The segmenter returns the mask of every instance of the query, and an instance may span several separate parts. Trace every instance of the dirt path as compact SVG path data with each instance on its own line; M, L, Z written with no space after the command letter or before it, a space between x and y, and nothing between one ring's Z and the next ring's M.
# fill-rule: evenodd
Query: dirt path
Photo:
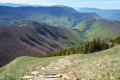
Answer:
M66 58L60 59L56 62L52 62L49 66L45 67L43 67L42 66L41 71L37 72L37 71L31 73L32 76L28 76L22 77L23 79L34 80L77 80L75 75L72 70L71 64L72 64L70 60L69 62L69 57L64 57ZM68 70L70 71L65 71Z

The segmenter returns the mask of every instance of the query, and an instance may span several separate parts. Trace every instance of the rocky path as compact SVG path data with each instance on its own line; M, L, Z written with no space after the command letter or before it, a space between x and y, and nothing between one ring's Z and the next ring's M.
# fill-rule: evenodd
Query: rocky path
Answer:
M65 74L62 70L66 69L65 68L70 66L71 65L71 61L68 60L68 57L64 57L66 58L60 59L56 62L52 62L49 66L45 67L43 67L42 66L41 71L37 72L37 71L31 73L31 75L34 75L32 76L28 76L22 77L23 79L27 78L25 79L32 80L76 80L76 79L73 73L72 72L66 73Z

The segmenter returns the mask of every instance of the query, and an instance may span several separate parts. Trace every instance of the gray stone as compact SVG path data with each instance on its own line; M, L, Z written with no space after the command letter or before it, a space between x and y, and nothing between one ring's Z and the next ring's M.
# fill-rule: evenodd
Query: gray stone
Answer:
M45 78L60 78L60 75L58 74L56 75L47 75L43 77Z
M62 80L59 78L46 78L34 77L34 79L32 80Z
M58 74L58 71L54 70L42 70L37 74L40 75L54 75Z

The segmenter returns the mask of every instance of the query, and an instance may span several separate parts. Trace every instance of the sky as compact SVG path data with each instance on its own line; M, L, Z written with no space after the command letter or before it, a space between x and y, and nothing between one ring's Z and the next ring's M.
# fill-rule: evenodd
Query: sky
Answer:
M10 3L19 4L23 4L38 5L43 5L47 6L58 5L64 5L72 7L88 7L93 8L108 9L120 9L120 0L0 0L0 3Z

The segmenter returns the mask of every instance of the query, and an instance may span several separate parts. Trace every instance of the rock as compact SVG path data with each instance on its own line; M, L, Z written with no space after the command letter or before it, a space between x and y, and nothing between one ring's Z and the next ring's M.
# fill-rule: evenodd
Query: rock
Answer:
M33 76L25 76L21 78L25 79L30 79L35 77Z
M43 77L45 78L60 78L60 75L58 74L56 75L47 75Z
M59 74L60 70L65 67L71 64L71 62L67 59L59 59L58 62L53 62L47 67L41 67L41 71L39 72L35 71L30 73L36 75L37 75L37 77L29 76L22 77L25 79L32 80L65 80L65 79L69 80L70 78L66 75L68 74ZM69 73L71 73L70 71Z
M37 71L33 71L35 72L31 72L31 74L36 75L40 72Z
M47 70L53 70L60 71L61 68L59 67L46 67Z
M47 70L43 67L41 67L41 70Z
M62 80L59 78L46 78L34 77L34 79L32 80Z
M97 66L100 66L102 64L97 64Z
M62 78L65 79L71 79L65 74L64 73Z
M54 75L58 74L58 71L54 70L42 70L37 74L40 75Z

